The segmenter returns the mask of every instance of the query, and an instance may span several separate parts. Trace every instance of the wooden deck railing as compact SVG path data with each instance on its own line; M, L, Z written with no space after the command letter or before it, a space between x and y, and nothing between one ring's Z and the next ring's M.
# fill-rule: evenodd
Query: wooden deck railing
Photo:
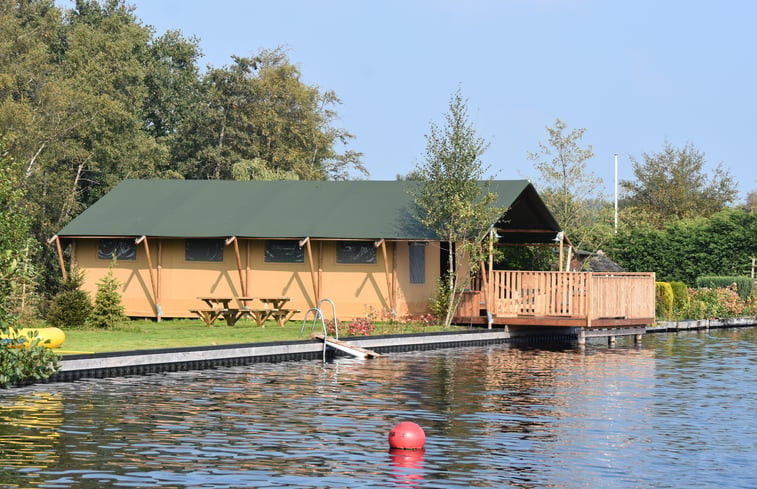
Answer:
M494 271L490 286L493 305L490 309L495 317L559 317L589 319L625 319L654 317L654 273L552 272L528 271ZM480 281L476 281L473 291L464 295L458 312L459 316L478 315L480 310L486 308L484 291L480 289Z

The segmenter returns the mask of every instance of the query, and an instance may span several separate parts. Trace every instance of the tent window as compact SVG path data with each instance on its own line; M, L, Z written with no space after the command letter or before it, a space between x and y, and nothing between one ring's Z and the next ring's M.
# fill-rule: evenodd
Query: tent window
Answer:
M376 249L373 242L355 241L337 241L336 259L337 263L358 264L376 264Z
M185 261L192 261L223 262L223 257L224 241L220 239L187 239L185 242Z
M98 245L98 259L112 260L114 256L118 260L136 260L136 244L133 238L127 238L125 239L100 239Z
M265 262L280 263L304 263L304 249L299 246L298 240L266 240L265 247L264 258Z
M415 284L421 284L425 283L425 270L426 266L425 259L426 253L425 255L426 248L424 243L410 243L409 252L410 279L410 283Z

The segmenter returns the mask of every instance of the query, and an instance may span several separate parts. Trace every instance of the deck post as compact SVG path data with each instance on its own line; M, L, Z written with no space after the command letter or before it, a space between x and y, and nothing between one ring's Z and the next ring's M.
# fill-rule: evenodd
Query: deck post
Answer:
M232 243L234 244L234 249L236 262L240 283L240 289L242 293L242 296L247 297L246 285L243 274L241 263L241 257L238 242L237 236L233 236L225 240L225 244L228 245Z
M580 327L578 331L577 339L578 345L585 345L586 343L586 334L584 328Z
M608 346L613 347L611 346L615 346L616 342L616 337L613 335L608 335Z
M483 293L484 300L487 312L487 321L488 329L492 329L493 319L493 312L491 308L491 302L492 290L491 283L487 279L487 272L483 260L480 263L482 281Z
M381 238L380 240L374 243L374 246L381 249L383 259L384 263L384 268L387 287L387 299L391 312L396 313L393 297L392 290L391 276L388 261L388 257L386 249L386 242L384 238Z
M49 243L55 242L59 263L61 269L63 281L68 281L68 274L65 266L65 262L63 256L63 252L62 247L60 243L60 239L58 235L54 235L48 242Z
M316 276L315 271L312 254L312 250L310 241L310 237L305 237L304 239L299 241L299 246L301 247L305 246L308 259L308 263L311 276L311 280L313 288L314 298L314 304L318 304L320 301L320 292L318 286L318 281Z
M162 316L162 309L159 300L159 296L157 286L157 280L155 275L155 271L153 267L148 240L146 235L143 235L135 240L135 244L139 245L140 243L144 243L144 246L148 265L148 269L153 293L153 299L156 311L156 317L159 318Z

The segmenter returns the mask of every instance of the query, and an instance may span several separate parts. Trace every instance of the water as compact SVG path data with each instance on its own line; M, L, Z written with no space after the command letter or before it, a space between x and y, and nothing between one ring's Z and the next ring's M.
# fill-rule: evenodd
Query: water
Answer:
M647 335L640 347L622 341L613 349L591 342L584 350L567 346L561 349L518 348L506 345L396 354L370 361L342 359L324 366L317 362L294 362L194 372L44 385L0 392L0 487L39 488L89 487L198 488L283 487L315 488L478 487L557 488L757 488L757 328L749 328L682 334ZM416 421L427 434L426 451L389 453L387 439L391 427L401 420Z

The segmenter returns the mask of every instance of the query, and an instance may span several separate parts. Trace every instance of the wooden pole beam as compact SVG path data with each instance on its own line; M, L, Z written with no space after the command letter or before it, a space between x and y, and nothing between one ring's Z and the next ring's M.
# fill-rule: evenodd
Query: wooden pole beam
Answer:
M159 298L157 286L157 281L150 251L149 244L147 237L144 235L135 240L136 244L144 243L149 273L153 295L153 301L155 305L156 313L157 317L162 316L162 310L159 302Z
M233 243L234 245L235 258L240 282L240 289L243 297L247 297L246 285L242 268L241 261L241 256L237 236L232 236L225 241L226 245Z
M382 238L374 244L381 249L384 263L384 268L387 287L387 301L392 312L396 312L395 306L393 298L391 280L391 272L389 267L388 258L385 239Z
M68 281L68 274L66 269L64 260L62 247L60 241L59 235L55 235L48 240L48 244L55 242L59 263L61 270L62 276L64 281Z
M307 237L300 241L300 247L305 246L308 259L308 263L310 271L314 297L314 308L319 303L320 299L318 287L318 282L316 274L313 260L311 242L309 237Z

